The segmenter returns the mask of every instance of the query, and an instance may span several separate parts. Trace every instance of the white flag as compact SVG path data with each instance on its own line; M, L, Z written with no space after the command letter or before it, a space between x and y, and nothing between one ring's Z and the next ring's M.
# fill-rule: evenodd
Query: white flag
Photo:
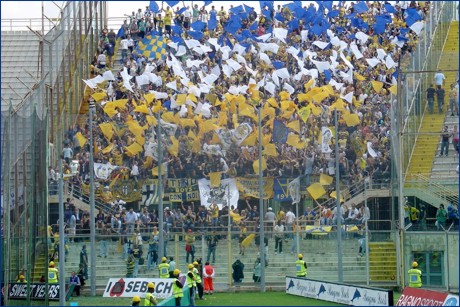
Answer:
M297 178L290 182L289 182L288 186L288 190L289 194L292 199L292 203L295 204L299 203L301 198L300 191L300 177L297 177Z
M223 179L218 187L211 188L210 180L204 179L199 179L198 184L200 193L201 205L208 208L212 202L215 202L220 209L229 203L230 207L233 206L237 207L239 196L239 192L236 184L235 179Z
M328 153L332 152L332 150L329 146L329 144L332 138L332 130L327 127L322 127L322 137L321 148L323 153Z

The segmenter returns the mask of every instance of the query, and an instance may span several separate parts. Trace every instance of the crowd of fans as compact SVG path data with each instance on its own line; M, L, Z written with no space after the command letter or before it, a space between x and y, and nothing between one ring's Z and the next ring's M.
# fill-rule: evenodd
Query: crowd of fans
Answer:
M261 107L264 151L266 167L262 175L274 177L306 177L309 185L310 175L335 174L334 137L329 142L329 148L323 149L321 127L334 127L334 109L338 109L339 167L342 183L348 185L368 177L378 180L389 180L391 163L390 148L390 117L392 102L392 90L396 83L398 66L407 63L417 43L419 31L411 29L408 23L424 19L430 7L430 2L402 1L392 5L388 2L362 2L358 4L344 1L327 8L312 4L308 7L262 7L260 14L248 7L231 7L229 11L196 6L182 9L178 6L175 12L169 6L154 13L148 9L134 13L122 26L120 45L122 57L121 69L113 70L114 81L102 83L104 97L97 103L94 127L95 162L116 165L126 178L138 179L155 178L152 169L158 165L156 150L158 142L156 112L162 111L162 128L163 162L167 162L167 178L208 178L211 172L222 172L224 177L256 176L253 164L258 160L257 113ZM67 132L64 147L65 171L70 172L70 160L79 160L78 175L67 179L77 184L89 182L89 141L82 147L77 137L78 132L89 140L89 125L76 125ZM99 40L100 52L94 60L92 71L95 77L118 65L113 58L117 34L112 30L104 29ZM166 58L149 58L136 51L136 46L149 34L167 39ZM113 198L114 212L104 218L104 222L118 228L126 211L118 207L119 198ZM251 127L243 140L235 141L237 127ZM281 143L274 128L276 119L286 131ZM169 225L176 216L187 215L186 211L175 214L174 209L164 216ZM113 134L110 138L102 130L100 124L111 123ZM144 84L138 84L145 73L155 76ZM137 143L142 149L135 154L128 148ZM285 67L289 76L280 77L276 72ZM266 154L265 150L273 143L276 154ZM380 81L383 88L377 90L370 81ZM179 94L187 94L186 103L179 103ZM355 114L360 122L352 124L348 118ZM304 97L310 93L321 94L321 98ZM377 28L387 16L383 32ZM158 215L152 212L149 219L154 222ZM298 143L285 141L294 135ZM201 30L197 31L197 22L203 22ZM110 185L111 177L100 185ZM298 18L299 11L305 13L305 18ZM154 93L154 97L148 98L148 93ZM200 213L195 205L194 214ZM211 75L214 79L203 81ZM114 112L107 110L109 104ZM320 68L327 61L327 67Z

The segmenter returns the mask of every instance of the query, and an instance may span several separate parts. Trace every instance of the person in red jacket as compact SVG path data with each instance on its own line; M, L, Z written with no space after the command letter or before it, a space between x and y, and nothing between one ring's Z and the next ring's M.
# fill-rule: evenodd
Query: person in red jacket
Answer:
M215 273L214 268L210 265L209 261L205 263L205 266L203 271L204 287L205 294L210 294L212 295L214 290L213 285L213 279L215 275Z

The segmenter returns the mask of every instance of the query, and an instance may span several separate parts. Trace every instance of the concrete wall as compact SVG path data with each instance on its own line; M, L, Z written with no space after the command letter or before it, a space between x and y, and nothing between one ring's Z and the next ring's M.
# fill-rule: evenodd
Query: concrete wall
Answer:
M446 289L452 291L457 292L459 287L459 272L458 267L459 257L458 253L459 249L459 241L457 232L452 233L438 232L406 232L404 242L404 271L407 272L411 266L412 260L412 252L419 252L443 251L445 256L444 259L444 265L443 269L445 280Z

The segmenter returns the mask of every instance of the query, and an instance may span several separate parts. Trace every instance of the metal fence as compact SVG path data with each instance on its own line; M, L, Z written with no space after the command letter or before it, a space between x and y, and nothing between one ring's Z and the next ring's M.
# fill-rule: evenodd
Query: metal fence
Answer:
M48 216L47 169L53 159L48 156L58 133L63 134L75 121L78 114L84 89L83 79L88 75L88 69L96 48L95 42L103 25L106 13L105 2L95 1L66 2L61 12L58 24L52 28L45 27L45 34L42 39L43 63L41 74L42 78L18 106L2 111L2 192L3 202L2 213L3 257L1 280L5 282L5 289L9 289L7 282L16 281L18 275L23 274L30 283L41 276L47 276L48 258L48 246L47 234ZM17 31L11 20L2 21L2 31ZM32 301L29 294L25 305L48 305L48 296L44 301ZM4 303L9 305L8 291L5 291ZM36 28L35 21L30 21L31 28ZM9 24L11 28L5 28L5 23Z

